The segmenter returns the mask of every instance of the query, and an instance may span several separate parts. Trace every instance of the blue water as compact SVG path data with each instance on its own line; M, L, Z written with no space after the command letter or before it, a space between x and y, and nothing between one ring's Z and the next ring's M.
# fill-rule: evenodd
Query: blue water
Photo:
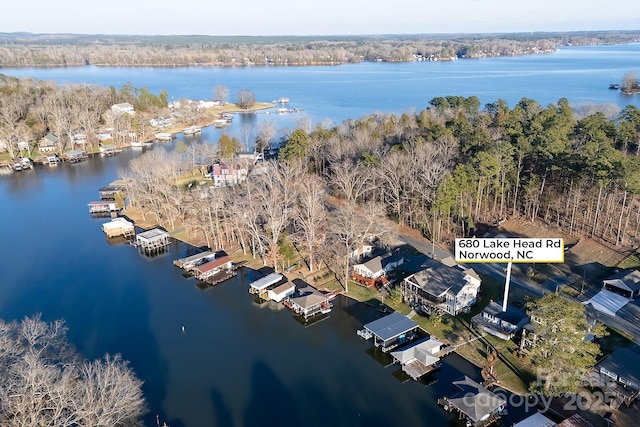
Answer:
M3 243L0 253L0 317L9 321L40 312L45 320L66 319L70 338L82 354L92 359L108 353L122 353L145 383L144 390L150 409L145 425L155 425L156 417L173 427L190 426L300 425L389 426L393 425L440 426L451 422L450 416L434 404L449 389L450 381L462 372L475 376L477 371L459 359L450 357L432 387L397 381L390 368L386 368L365 352L372 345L357 338L355 330L378 314L340 299L328 320L307 328L296 322L288 311L273 311L253 305L246 284L257 276L250 270L243 270L239 276L217 287L202 292L170 262L186 253L186 245L174 244L168 254L152 259L142 257L130 245L109 245L99 227L105 221L88 216L86 203L98 197L98 189L117 178L117 171L140 153L129 149L117 157L95 158L79 164L37 169L0 177L0 233ZM608 85L640 65L640 45L564 48L551 55L454 61L449 63L360 64L331 67L134 69L128 68L2 69L5 74L66 82L145 86L155 93L167 88L171 98L211 98L215 85L229 86L232 100L239 89L251 89L260 101L289 96L292 107L304 108L304 113L287 115L263 114L238 117L228 131L243 139L245 128L253 129L263 121L274 120L282 136L308 118L314 124L328 119L335 123L378 111L399 113L424 109L432 97L449 95L478 96L484 104L501 98L513 105L524 96L545 104L566 96L574 105L581 102L614 103L622 108L629 103L639 105L640 97L626 97L608 89ZM214 141L223 131L208 129L199 138ZM509 423L517 420L518 411L513 411Z

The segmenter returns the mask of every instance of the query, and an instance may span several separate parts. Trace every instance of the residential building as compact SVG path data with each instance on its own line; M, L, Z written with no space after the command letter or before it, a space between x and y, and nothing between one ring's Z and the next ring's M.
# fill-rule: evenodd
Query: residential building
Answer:
M477 329L482 330L501 339L506 340L510 339L529 322L529 317L525 312L512 306L507 306L507 310L503 312L503 307L492 300L482 311L471 319L472 325Z
M404 301L416 310L429 314L433 312L444 312L455 316L461 312L466 311L476 302L481 280L477 273L472 269L457 264L453 259L449 257L440 262L429 258L423 265L424 269L407 277L401 284L401 293Z
M115 104L111 106L111 112L114 114L126 114L133 115L135 114L134 107L132 104L128 103L124 102L126 103L121 103Z
M41 140L38 145L38 149L41 153L45 153L56 152L58 149L58 138L53 134L49 132Z
M609 395L615 397L610 406L617 407L624 402L628 407L637 399L640 392L640 353L636 352L629 348L619 348L596 364L593 370L588 377L588 381L591 386L602 390Z
M603 280L603 290L607 290L618 294L633 300L640 294L640 271L636 270L625 270Z

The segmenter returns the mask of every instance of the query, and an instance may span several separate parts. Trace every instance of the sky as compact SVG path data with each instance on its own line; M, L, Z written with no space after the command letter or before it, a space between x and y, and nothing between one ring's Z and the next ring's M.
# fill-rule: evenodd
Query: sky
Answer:
M352 0L317 0L313 2L302 0L178 0L173 2L153 0L14 0L5 2L0 11L0 32L107 34L182 35L188 34L207 35L343 35L469 33L604 30L640 30L640 3L636 0Z

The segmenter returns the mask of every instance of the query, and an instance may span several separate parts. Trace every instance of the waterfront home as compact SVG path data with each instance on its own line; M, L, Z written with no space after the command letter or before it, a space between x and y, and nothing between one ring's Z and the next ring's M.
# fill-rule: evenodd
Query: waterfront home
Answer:
M268 299L277 302L281 302L286 298L294 294L296 289L294 284L290 282L287 282L272 288L267 289L267 295Z
M216 257L209 261L199 265L194 268L193 271L194 277L200 280L205 280L217 274L231 269L233 265L231 258L226 255L222 255L224 256Z
M455 411L459 413L461 417L466 418L468 426L478 427L488 425L506 413L505 409L506 401L502 398L466 376L463 378L452 383L459 389L451 395L438 400L438 404L442 406L449 412Z
M240 151L235 154L236 159L245 163L245 165L251 164L255 164L260 161L264 160L263 154L255 151Z
M404 301L415 309L429 314L433 312L444 312L454 316L462 312L468 311L472 305L476 302L481 280L477 273L472 269L458 265L453 259L449 257L440 262L429 258L423 265L424 269L405 278L401 285L401 293Z
M132 104L125 102L126 103L121 103L115 104L111 106L111 112L114 114L125 114L134 115L135 113L134 107Z
M135 235L134 224L121 217L117 217L102 225L102 229L108 238L123 236L121 237L131 237Z
M49 132L42 138L38 145L38 150L42 153L49 153L54 152L58 150L58 138L53 134Z
M640 293L640 271L636 270L624 270L603 280L603 290L605 290L616 293L632 300L636 298Z
M591 387L600 389L614 397L611 406L616 407L623 403L629 406L637 399L640 392L640 354L629 348L619 348L596 364L593 370L588 377L588 381Z
M248 173L247 169L239 164L234 164L228 165L225 163L214 163L210 169L211 170L207 177L210 177L213 181L215 187L220 187L234 185L243 182L247 179Z
M297 290L297 292L289 297L287 306L291 308L293 312L306 319L320 313L324 314L328 313L331 309L330 297L318 291L310 286L306 286Z
M376 287L386 281L386 276L399 266L403 264L404 259L401 255L388 253L382 256L377 256L363 263L353 265L353 279L357 282L365 284L369 286Z
M440 366L440 358L434 355L440 351L443 343L435 338L429 337L425 337L395 351L392 351L391 354L395 360L401 365L403 371L416 380L424 375Z
M256 294L262 294L268 287L276 284L283 280L284 276L280 274L276 273L272 273L268 275L256 280L249 285L249 293Z
M419 326L412 320L399 312L395 312L391 314L364 325L362 330L357 331L358 335L367 340L373 337L374 346L381 347L384 352L390 351L396 347L410 341L415 337L415 333Z
M529 317L525 312L512 306L507 306L507 310L503 312L503 307L494 301L491 301L483 310L483 311L472 318L470 323L477 329L482 330L488 333L504 340L510 339L529 322Z

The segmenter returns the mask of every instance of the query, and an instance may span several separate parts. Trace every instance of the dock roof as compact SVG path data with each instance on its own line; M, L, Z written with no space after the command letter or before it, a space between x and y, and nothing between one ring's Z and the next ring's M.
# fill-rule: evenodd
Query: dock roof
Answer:
M291 301L306 310L311 308L324 302L328 301L328 297L310 286L298 289L299 295L291 298Z
M226 256L222 256L222 257L214 259L197 267L197 270L203 273L207 272L211 270L219 267L227 263L232 261L230 257Z
M197 254L182 258L178 260L183 263L189 263L195 261L197 261L206 257L213 255L212 251L208 250L208 251L201 252Z
M442 346L442 342L434 338L427 337L412 343L398 350L391 353L391 354L396 360L402 364L407 363L414 359L426 366L432 365L440 360L439 358L433 355L433 350L438 349Z
M146 240L153 240L161 238L168 237L169 233L158 228L154 228L149 230L148 230L138 234L137 237L138 238Z
M506 401L473 380L466 376L463 379L452 382L461 390L447 400L458 410L466 415L474 422L486 420L493 413L506 403Z
M262 290L280 281L284 277L280 274L276 273L272 273L259 279L251 283L250 287L258 290Z
M418 324L412 320L398 312L394 312L394 313L364 325L364 328L368 330L378 338L384 341L386 341L394 337L401 335L418 328Z

